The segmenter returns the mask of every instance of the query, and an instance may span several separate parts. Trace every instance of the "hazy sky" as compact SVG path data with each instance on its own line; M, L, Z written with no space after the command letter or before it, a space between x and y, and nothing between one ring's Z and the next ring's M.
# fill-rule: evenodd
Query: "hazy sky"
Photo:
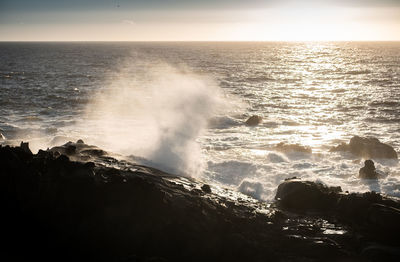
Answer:
M237 40L246 41L270 41L335 40L400 40L400 0L249 0L55 0L0 0L0 41L74 41L78 40L93 41L180 41L184 40L223 41Z

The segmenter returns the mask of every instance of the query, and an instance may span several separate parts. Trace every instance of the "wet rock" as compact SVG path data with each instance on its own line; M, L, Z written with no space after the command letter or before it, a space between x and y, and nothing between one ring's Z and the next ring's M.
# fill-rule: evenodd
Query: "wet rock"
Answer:
M90 158L97 158L108 155L106 154L108 153L104 151L95 146L85 144L82 140L78 140L77 143L69 142L65 144L60 146L56 146L50 149L51 152L58 152L61 154L67 155L73 159L71 160L86 161L90 160Z
M365 260L366 261L398 261L398 260L400 256L400 252L399 248L395 247L381 245L372 243L367 246L367 247L363 249L361 253Z
M333 203L337 201L337 193L342 191L340 187L328 187L320 183L316 183L308 181L303 181L299 179L289 179L282 183L278 187L277 192L275 197L283 207L292 209L305 210L326 210L332 207Z
M367 159L398 159L397 152L390 145L382 143L376 138L372 137L363 137L355 136L350 139L349 144L342 143L342 144L335 147L331 148L330 152L342 151L346 151L350 152L356 156L361 157Z
M400 224L397 222L400 218L400 202L394 200L383 196L374 192L358 193L347 194L341 193L340 187L328 187L319 183L295 179L293 180L288 180L279 185L276 196L278 204L282 208L306 213L311 211L319 213L331 220L339 220L346 224L351 225L353 230L358 230L368 237L393 242L400 243L394 236L400 234Z
M212 192L210 186L206 184L205 184L201 187L202 191L204 191L206 193L211 193Z
M285 153L293 153L298 152L307 154L311 154L312 153L312 149L309 147L298 144L286 144L283 142L281 142L275 146L275 150Z
M27 142L21 142L20 144L20 148L25 152L31 154L32 154L32 153L29 147L29 143Z
M373 161L371 160L365 160L364 165L364 167L360 168L359 173L359 177L363 179L378 179L378 175Z
M340 189L293 179L285 181L286 185L278 189L279 208L246 197L234 199L239 193L225 189L224 193L211 191L211 187L192 179L177 177L153 168L110 159L103 156L91 156L92 163L82 161L82 151L99 148L81 143L69 143L34 155L20 147L0 146L0 204L2 208L0 223L3 241L0 250L3 261L54 261L55 257L65 261L81 260L86 261L150 261L154 258L161 258L167 261L305 261L325 261L327 256L333 261L359 261L365 242L375 242L398 247L398 205L376 193L348 195L338 193ZM344 235L325 235L323 227L327 218L338 218L350 228ZM67 146L75 146L75 154L70 156L64 154ZM294 215L286 209L288 205L298 211ZM341 223L330 227L342 228ZM313 209L313 215L306 214ZM57 158L55 152L62 153ZM298 183L294 187L289 183Z
M262 117L257 115L254 115L252 116L245 121L245 124L249 126L254 126L259 125L262 121Z
M72 145L68 145L67 147L66 145L65 152L67 155L72 155L76 153L76 146Z
M0 141L5 140L6 140L6 138L0 131Z

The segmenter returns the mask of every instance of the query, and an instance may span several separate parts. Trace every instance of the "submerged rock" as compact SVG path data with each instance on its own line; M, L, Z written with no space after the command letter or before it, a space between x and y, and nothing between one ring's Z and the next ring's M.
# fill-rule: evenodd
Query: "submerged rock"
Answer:
M342 143L342 144L335 147L331 148L330 152L342 151L346 151L350 152L356 156L361 157L367 159L398 159L397 153L394 148L387 144L381 143L377 138L371 137L363 137L355 136L350 139L349 144Z
M254 126L259 125L262 121L262 117L257 115L254 115L252 116L245 121L245 124L249 126Z
M364 165L364 167L360 168L359 173L359 177L363 179L378 179L378 175L373 161L371 160L365 160Z
M275 150L285 153L293 153L298 152L307 154L311 154L312 153L312 149L310 147L301 145L299 144L286 144L283 142L281 142L275 146Z

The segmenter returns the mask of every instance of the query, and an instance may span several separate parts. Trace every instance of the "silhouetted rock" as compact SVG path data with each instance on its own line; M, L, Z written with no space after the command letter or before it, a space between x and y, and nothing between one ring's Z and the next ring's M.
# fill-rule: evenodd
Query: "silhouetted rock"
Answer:
M29 147L29 143L27 142L21 142L20 144L20 148L25 152L29 154L33 154L32 153Z
M350 139L349 144L342 143L342 144L332 148L331 149L332 152L339 151L346 151L350 152L356 156L361 157L367 159L397 159L398 157L397 152L389 145L380 142L377 138L371 137L363 137L355 136Z
M281 205L287 208L298 209L302 210L323 209L328 209L333 205L331 204L337 200L335 194L342 191L340 187L328 187L320 183L316 183L308 181L303 181L295 178L286 180L278 186L277 192L275 198L279 200Z
M0 131L0 141L3 140L7 139L6 138Z
M254 115L252 116L245 121L245 124L249 126L255 126L261 123L262 121L262 117L260 116Z
M211 193L211 189L209 185L205 184L200 188L206 193Z
M400 242L396 237L400 232L400 208L400 202L373 192L345 194L341 193L340 187L328 187L319 183L295 179L288 180L279 185L276 196L278 202L278 206L282 208L306 213L311 211L318 212L322 215L331 220L338 220L352 226L352 230L358 230L366 237L399 244Z
M359 173L359 177L363 179L377 179L378 177L374 163L372 160L365 160L364 165L364 167L360 168Z
M255 200L237 192L217 187L213 190L208 186L193 179L174 176L153 168L116 160L106 152L98 154L101 149L82 143L70 143L34 154L21 147L0 146L0 205L2 209L0 220L2 243L0 247L1 258L5 261L24 261L62 261L219 261L322 261L328 258L333 261L360 261L362 257L361 250L367 250L370 242L386 245L398 246L398 203L374 193L348 195L338 193L340 188L329 188L320 184L287 179L278 189L278 208ZM346 229L343 234L333 234L326 231L328 220L330 229ZM295 213L286 210L292 207Z
M303 153L310 154L312 153L312 149L310 147L299 145L301 144L286 144L283 142L281 142L275 146L275 150L285 153L293 153L298 152Z

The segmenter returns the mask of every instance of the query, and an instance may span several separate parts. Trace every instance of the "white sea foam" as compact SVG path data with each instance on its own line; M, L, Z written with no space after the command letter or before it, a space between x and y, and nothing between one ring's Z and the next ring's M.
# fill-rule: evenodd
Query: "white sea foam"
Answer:
M131 154L144 157L149 160L151 164L166 171L194 176L202 172L204 167L200 147L196 140L205 130L209 118L219 113L224 113L232 102L225 99L215 82L207 76L193 73L186 68L176 68L162 62L144 61L136 64L125 63L118 75L113 76L107 87L96 94L88 104L84 120L79 129L86 133L89 140L111 151L127 155ZM136 67L140 64L141 68Z

